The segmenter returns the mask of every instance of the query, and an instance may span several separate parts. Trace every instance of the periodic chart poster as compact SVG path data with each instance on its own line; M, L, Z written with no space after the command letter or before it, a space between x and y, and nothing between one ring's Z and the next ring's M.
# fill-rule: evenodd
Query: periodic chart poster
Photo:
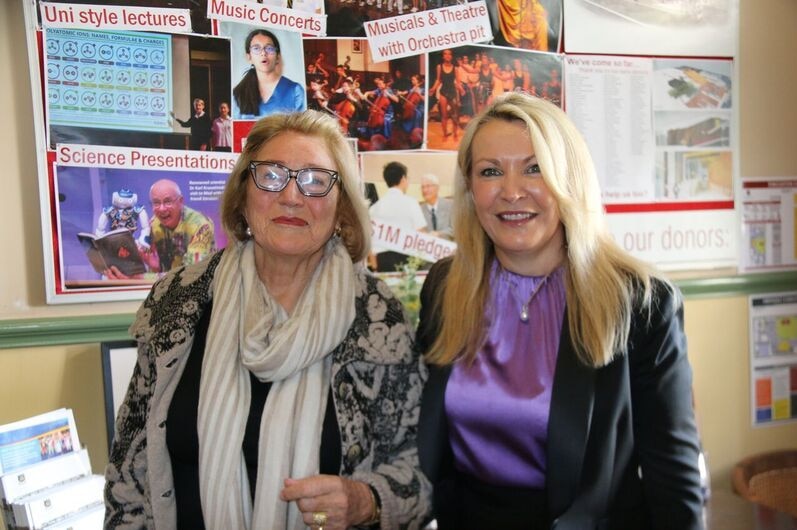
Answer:
M769 425L780 422L797 420L797 291L762 295L754 295L749 298L750 331L751 387L752 391L751 402L752 425Z
M172 96L171 39L165 35L144 33L95 31L48 28L44 33L46 45L46 88L51 126L78 125L94 128L170 132L168 111Z

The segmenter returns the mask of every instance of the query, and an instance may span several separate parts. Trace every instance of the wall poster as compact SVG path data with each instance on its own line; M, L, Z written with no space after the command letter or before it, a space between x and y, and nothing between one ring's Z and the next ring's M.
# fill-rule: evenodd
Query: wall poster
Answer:
M742 179L742 227L740 268L749 272L764 272L776 270L784 270L797 268L797 178L768 178Z
M749 296L750 325L751 393L751 416L753 425L770 425L781 422L797 420L797 291Z
M701 268L736 265L737 220L734 199L735 172L734 149L736 138L733 97L733 63L731 59L680 59L597 55L567 55L566 60L566 110L582 131L594 158L611 227L618 242L627 250L666 269Z
M548 99L571 113L588 139L603 173L607 207L624 223L644 229L637 209L628 210L628 202L689 205L708 203L724 206L695 212L692 206L674 208L689 215L667 216L672 248L680 252L678 261L651 253L636 243L629 249L642 257L674 266L694 267L722 263L735 251L734 230L726 231L725 215L733 211L734 156L732 54L721 52L712 60L596 56L624 52L595 41L596 49L573 49L584 56L568 56L563 0L500 1L424 0L146 0L142 2L50 1L24 0L32 80L48 304L141 299L156 279L177 266L199 260L228 244L219 219L219 203L226 179L255 120L270 113L313 108L334 115L358 154L366 196L373 202L387 193L382 180L384 165L394 161L408 167L409 194L423 206L433 186L443 199L451 195L454 153L469 119L505 91L525 91ZM451 252L455 245L445 228L404 234L411 238L397 241L389 220L373 218L373 227L382 227L382 244L427 262ZM691 252L680 242L695 219L701 218L700 249ZM667 86L685 96L697 92L695 105L666 103L660 94ZM264 101L258 96L262 77L278 78L281 89ZM597 60L623 64L618 71L604 65L587 72L587 63ZM699 44L701 32L696 27L688 42ZM575 29L585 21L569 18ZM711 14L711 24L726 24ZM601 135L615 140L600 144Z

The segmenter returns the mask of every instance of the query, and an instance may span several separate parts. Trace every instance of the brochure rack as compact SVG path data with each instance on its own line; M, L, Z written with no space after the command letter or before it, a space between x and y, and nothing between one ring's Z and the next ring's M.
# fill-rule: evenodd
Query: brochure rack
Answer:
M72 411L68 409L60 409L0 427L0 502L3 520L9 530L20 528L39 529L101 529L104 512L103 499L104 477L92 474L87 449L81 449Z

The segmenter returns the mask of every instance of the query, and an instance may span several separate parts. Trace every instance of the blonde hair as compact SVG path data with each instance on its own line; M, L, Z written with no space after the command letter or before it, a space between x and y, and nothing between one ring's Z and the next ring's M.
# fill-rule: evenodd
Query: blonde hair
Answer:
M341 187L336 210L336 229L354 263L365 259L370 249L370 221L365 197L354 152L341 132L337 120L327 114L312 110L302 112L273 114L256 121L247 138L246 144L229 177L221 201L221 222L229 238L241 241L247 238L246 231L248 224L243 214L247 191L247 182L250 177L249 165L261 147L278 135L288 131L319 138L319 144L326 149L337 167L338 177Z
M440 331L426 356L429 363L445 365L460 359L472 361L484 340L488 324L485 320L486 302L488 298L490 268L495 255L494 246L479 222L471 193L472 144L475 134L487 123L497 120L525 123L544 181L557 202L566 242L565 285L569 331L578 356L587 365L598 367L609 363L615 356L626 351L634 305L641 301L642 307L649 309L652 299L651 281L654 272L651 266L633 257L617 245L607 227L596 173L585 142L576 128L562 110L547 101L523 93L513 92L499 97L468 124L459 147L454 199L454 238L458 245L441 295L435 298L440 307L435 308L441 319Z

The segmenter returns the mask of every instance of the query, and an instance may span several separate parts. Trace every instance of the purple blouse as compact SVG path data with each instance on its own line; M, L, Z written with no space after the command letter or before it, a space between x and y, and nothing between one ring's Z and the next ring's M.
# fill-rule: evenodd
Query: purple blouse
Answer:
M486 341L471 366L461 362L454 365L445 391L445 404L456 469L492 485L535 488L545 488L547 430L551 393L565 306L564 268L560 267L548 276L525 277L505 270L496 261L492 268L487 308L488 326ZM530 300L527 323L520 320L521 307Z

